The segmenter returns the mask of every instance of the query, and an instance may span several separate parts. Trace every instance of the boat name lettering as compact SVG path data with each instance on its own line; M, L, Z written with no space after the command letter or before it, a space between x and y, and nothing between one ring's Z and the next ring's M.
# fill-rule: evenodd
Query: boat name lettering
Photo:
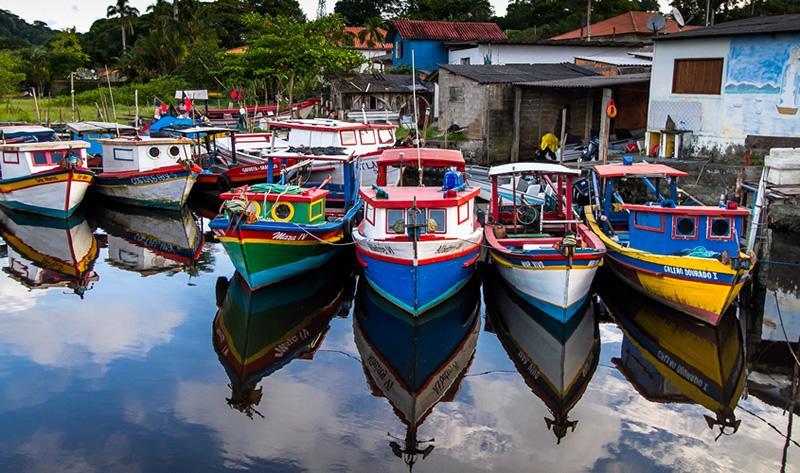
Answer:
M276 358L282 358L286 353L290 352L295 345L299 342L307 339L309 335L309 331L305 328L298 332L298 333L276 346L275 350L275 354Z
M261 165L254 166L242 168L241 171L243 173L247 173L256 172L269 169L267 164L263 164Z
M151 184L171 180L178 177L173 173L167 174L162 174L139 176L131 178L131 184L136 185L147 184Z
M538 368L526 353L520 350L516 353L518 357L525 369L534 379L538 379L540 372Z
M435 252L435 254L444 254L453 252L458 250L462 247L461 243L454 243L450 244L443 244L439 246Z
M272 236L272 240L291 241L296 241L305 240L307 235L305 233L301 234L288 234L284 232L275 232Z
M709 271L683 268L664 265L664 273L680 276L711 280L718 280L718 273Z
M53 182L58 180L58 176L45 176L41 177L37 177L35 180L36 183L42 183Z
M377 253L388 255L394 255L395 253L392 247L386 246L375 245L368 243L367 245L372 252Z
M440 396L447 390L451 383L447 382L452 380L455 375L460 371L460 363L455 359L440 375L436 380L432 386L432 388L437 395Z
M708 390L708 386L706 382L696 374L690 372L684 365L680 363L668 354L661 350L657 352L657 359L662 362L681 377L706 393Z
M388 377L388 373L386 369L374 356L370 355L367 360L367 364L373 369L374 374L379 380L383 382L383 386L385 387L385 390L392 390L394 382Z
M544 263L540 261L536 261L522 260L520 264L524 267L537 268L544 268Z

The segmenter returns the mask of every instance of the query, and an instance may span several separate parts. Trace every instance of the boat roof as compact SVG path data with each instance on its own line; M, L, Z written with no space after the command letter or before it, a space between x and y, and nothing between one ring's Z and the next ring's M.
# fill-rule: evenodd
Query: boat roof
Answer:
M567 174L578 175L581 173L580 169L576 169L553 163L535 162L521 162L519 163L512 163L496 166L492 166L489 171L489 176L494 176L511 174L528 173L555 174Z
M628 165L620 164L611 164L594 166L594 170L600 178L611 178L631 176L639 176L644 177L648 176L683 177L688 176L688 173L678 170L662 164L644 163L636 163Z
M83 121L81 122L69 122L65 124L66 129L78 133L106 132L119 130L122 131L134 131L136 128L132 126L110 122L90 121Z
M475 198L479 194L480 189L471 187L463 191L448 191L450 196L444 196L445 192L438 187L384 187L380 189L388 194L388 198L377 198L377 190L372 187L362 187L359 192L370 204L377 208L396 208L407 209L416 203L418 208L445 207L456 207Z
M71 149L83 149L88 148L91 146L88 142L80 140L72 140L70 141L58 141L36 142L22 143L0 144L0 150L5 151L19 151L23 152L28 151L56 150Z
M260 158L265 159L273 158L276 159L288 159L303 160L308 159L316 161L334 161L346 163L352 161L355 156L354 152L351 150L345 154L333 155L322 155L308 154L296 152L292 152L285 150L281 150L274 153L261 154Z
M164 138L142 137L118 137L114 138L97 139L96 142L106 145L117 145L122 144L132 146L147 146L173 144L193 144L193 141L183 138Z
M465 161L460 150L455 150L431 148L421 148L418 150L415 148L393 148L384 150L376 162L378 166L386 166L399 165L407 163L416 166L418 159L422 162L423 166L430 167L465 167Z
M649 213L688 215L727 216L746 216L750 214L749 208L738 208L732 209L715 206L687 206L665 207L647 205L626 204L621 206L622 209L632 211L639 211Z
M9 125L7 126L0 126L0 133L5 135L14 134L22 134L47 133L54 133L54 130L50 128L38 125Z
M317 118L315 119L302 119L276 120L268 122L270 127L324 131L338 131L368 129L393 129L397 126L389 124L382 124L354 122L330 119Z
M175 133L188 135L189 134L198 134L202 133L209 134L224 133L228 133L236 131L235 129L221 127L195 126L194 127L182 128L178 128L166 127L161 130Z

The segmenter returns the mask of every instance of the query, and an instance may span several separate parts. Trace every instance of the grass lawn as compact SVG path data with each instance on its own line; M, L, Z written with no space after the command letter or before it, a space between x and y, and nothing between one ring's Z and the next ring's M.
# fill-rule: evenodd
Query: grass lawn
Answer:
M36 123L38 118L33 98L15 98L11 99L5 98L0 103L0 122L21 122ZM61 98L57 99L43 98L38 101L41 123L55 123L72 121L73 117L70 108L69 99ZM97 121L101 120L96 107L92 105L77 105L75 120L92 121ZM116 104L117 122L122 123L127 123L128 119L134 115L135 109L133 105L123 104ZM144 114L152 111L148 107L147 112L140 107L140 116L145 116ZM110 122L114 115L109 105Z

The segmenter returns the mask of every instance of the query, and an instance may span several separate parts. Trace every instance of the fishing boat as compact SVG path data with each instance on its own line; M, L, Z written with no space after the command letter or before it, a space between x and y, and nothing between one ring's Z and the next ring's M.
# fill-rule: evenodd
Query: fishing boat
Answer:
M320 99L309 99L302 102L297 102L286 106L279 110L277 105L249 106L245 107L247 120L267 120L282 117L288 117L293 116L304 117L310 115L313 111L314 107L320 103ZM241 109L239 108L208 108L205 115L214 124L218 126L234 126L239 122Z
M43 289L55 287L67 287L82 298L93 282L99 280L93 268L98 254L98 243L81 211L66 219L44 218L3 208L0 212L0 236L8 246L7 252L8 264L3 270L9 277L30 289Z
M347 316L353 295L350 274L342 270L349 267L335 260L323 270L303 278L287 281L256 291L251 291L246 282L236 274L229 280L222 278L218 281L219 300L217 313L213 322L213 347L230 380L231 396L227 399L228 405L252 418L262 397L262 390L257 386L261 380L295 360L311 360L323 341L331 320L335 316Z
M359 159L361 185L373 185L377 178L377 160L384 149L395 147L395 125L362 123L328 119L292 119L269 122L270 129L275 133L286 133L285 140L288 144L288 149L265 153L265 156L273 156L280 160L298 158L305 159L327 154L352 154ZM320 161L311 166L305 179L310 183L318 183L332 176L328 189L334 192L341 192L345 177L340 166L328 161Z
M744 221L749 212L730 201L723 206L678 205L677 179L686 173L661 164L635 163L627 159L625 164L600 165L594 168L595 196L600 196L597 181L602 182L602 205L596 197L595 207L587 207L585 213L589 226L607 247L606 261L614 272L630 287L658 301L707 323L716 324L740 291L755 263L755 255L742 252L740 248ZM628 188L630 194L648 194L639 204L626 202L620 194Z
M393 453L411 467L421 457L426 458L434 448L432 441L418 440L417 430L439 402L451 402L456 396L474 358L480 327L480 299L479 282L476 277L455 296L432 310L423 318L410 318L403 311L384 299L367 284L361 283L358 289L353 322L355 342L369 387L374 395L384 397L389 403L406 428L405 436L389 442Z
M95 186L97 192L126 204L139 206L172 209L180 209L186 202L197 177L202 170L192 162L191 140L167 138L142 138L137 136L105 139L96 139L103 147L102 166L97 175Z
M619 357L611 358L615 366L644 398L652 402L669 404L676 403L701 405L714 414L703 416L709 428L719 428L720 435L734 433L742 422L735 417L735 410L743 391L746 377L743 335L734 308L726 310L716 326L701 324L668 307L650 303L644 296L623 291L619 279L611 275L600 287L600 296L624 334Z
M0 126L0 143L38 142L47 141L52 141L55 137L55 131L51 128L38 125L8 125L4 126Z
M136 131L136 127L110 122L86 121L81 122L69 122L64 125L64 129L69 135L71 139L87 141L90 145L86 152L90 157L102 157L103 145L96 140L103 139L113 138L124 135L129 136L135 135Z
M0 152L2 159L0 166L0 205L10 208L57 218L67 218L78 208L95 177L93 172L84 165L86 158L85 150L90 145L82 141L50 141L40 142L30 141L24 142L0 144Z
M357 162L352 155L322 155L314 157L314 162L328 161L342 168L346 182L341 199L331 199L327 180L311 187L285 183L267 183L244 187L219 195L224 200L222 212L208 224L225 249L237 270L251 288L256 289L319 268L336 254L350 234L351 228L357 221L362 202L357 192ZM283 170L284 178L290 171L311 165L311 160L305 160ZM270 170L275 165L274 158L269 158ZM271 181L272 172L267 173Z
M586 300L576 314L566 323L557 322L548 314L530 304L495 274L485 278L485 296L487 320L523 379L536 396L544 402L552 417L545 417L546 426L553 431L558 442L577 427L578 421L569 419L569 414L582 397L597 368L600 352L600 341L599 328L592 300Z
M553 163L524 162L492 167L489 174L492 179L493 192L485 234L491 260L502 278L531 304L560 322L566 322L577 313L588 296L590 287L605 252L604 245L575 214L573 207L573 180L580 175L580 171ZM505 199L499 191L500 177L511 177L511 195L522 193L534 197L540 204L532 204L519 198Z
M475 198L480 190L466 185L463 180L464 159L459 151L434 149L386 150L377 162L379 183L386 183L389 167L410 168L418 183L425 183L425 169L446 169L438 186L384 186L362 187L359 192L365 203L363 221L353 233L358 260L363 267L366 279L374 289L390 301L414 316L418 316L455 294L472 276L483 243L483 231L475 215Z
M179 211L165 211L140 207L106 204L92 209L91 217L107 234L108 261L111 265L124 270L136 272L142 276L185 270L194 270L203 250L204 237L200 226L186 206Z

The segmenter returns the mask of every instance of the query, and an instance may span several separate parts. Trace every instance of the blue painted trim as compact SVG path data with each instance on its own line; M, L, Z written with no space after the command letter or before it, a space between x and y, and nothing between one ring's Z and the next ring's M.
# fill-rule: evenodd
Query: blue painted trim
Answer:
M513 291L517 294L527 303L531 305L543 313L554 319L561 324L568 324L575 314L579 312L588 298L588 294L571 305L565 308L552 304L537 298L529 294L524 293L509 284Z

